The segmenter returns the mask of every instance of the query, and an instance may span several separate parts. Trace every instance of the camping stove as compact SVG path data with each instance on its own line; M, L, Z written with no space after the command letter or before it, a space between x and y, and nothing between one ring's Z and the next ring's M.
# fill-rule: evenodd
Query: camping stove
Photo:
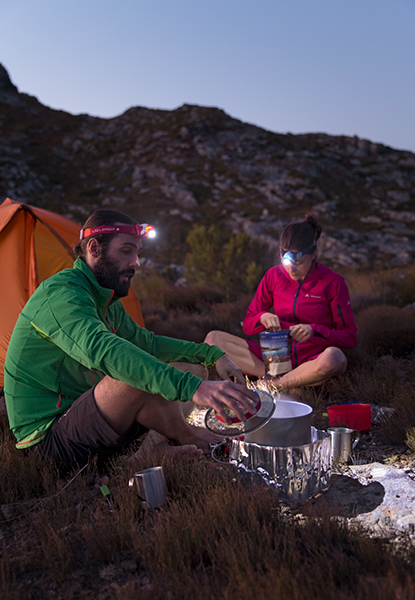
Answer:
M324 431L311 427L311 442L300 446L283 447L269 446L232 439L230 450L230 464L237 467L240 473L252 478L259 475L269 485L277 489L280 500L291 502L307 500L311 495L328 488L330 484L331 473L330 456L331 442L330 435Z

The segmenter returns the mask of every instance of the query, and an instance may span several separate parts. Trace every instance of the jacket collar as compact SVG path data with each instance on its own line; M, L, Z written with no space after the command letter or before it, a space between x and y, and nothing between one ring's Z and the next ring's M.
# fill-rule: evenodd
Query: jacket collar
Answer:
M311 269L311 270L301 284L308 283L321 278L327 270L327 267L316 261L315 263L315 267ZM297 281L293 280L288 274L283 265L278 265L280 271L284 276L291 284L300 285Z
M78 257L74 263L73 268L81 272L85 276L92 288L92 292L97 299L100 304L104 307L118 300L113 298L114 291L110 289L100 286L92 270L82 259Z

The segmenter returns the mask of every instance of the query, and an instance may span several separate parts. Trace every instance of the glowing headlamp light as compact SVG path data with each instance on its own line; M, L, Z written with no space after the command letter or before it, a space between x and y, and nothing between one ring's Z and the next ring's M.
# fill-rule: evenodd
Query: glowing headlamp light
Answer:
M156 237L156 231L154 227L152 225L148 224L142 224L140 225L141 229L141 237L148 238L152 238Z
M153 238L157 235L155 229L151 224L143 223L145 224L123 225L119 225L101 226L83 229L80 232L80 238L81 240L92 235L105 234L117 234L124 233L136 236L142 238Z
M302 251L298 252L288 251L284 251L280 246L280 251L282 259L284 265L296 264L301 257L307 254L312 254L316 248L316 243L314 242Z

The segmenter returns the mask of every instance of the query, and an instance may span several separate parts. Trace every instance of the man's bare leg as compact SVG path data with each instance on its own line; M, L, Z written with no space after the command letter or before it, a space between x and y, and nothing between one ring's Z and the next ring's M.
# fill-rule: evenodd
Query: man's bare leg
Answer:
M265 376L265 367L263 362L249 350L248 342L244 339L226 332L215 330L208 333L204 341L209 344L219 346L226 354L245 374L260 377Z
M95 399L101 413L113 430L120 434L126 434L133 424L137 421L147 428L157 432L166 438L176 441L180 445L189 447L181 449L196 454L200 454L209 449L209 444L218 442L221 438L205 429L190 425L184 418L181 402L170 402L160 396L150 394L108 377L106 377L97 384L95 391Z

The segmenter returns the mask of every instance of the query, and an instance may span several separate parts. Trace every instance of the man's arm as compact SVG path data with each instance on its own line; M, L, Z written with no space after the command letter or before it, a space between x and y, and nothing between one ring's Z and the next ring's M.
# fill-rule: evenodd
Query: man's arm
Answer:
M210 345L205 343L197 343L164 336L156 335L148 330L139 326L128 314L122 307L121 303L116 303L117 319L116 334L123 338L128 340L141 349L166 363L184 361L192 363L201 363L208 367L214 366L218 360L224 353L219 347Z
M111 332L99 316L93 299L83 286L75 280L66 286L56 285L49 288L41 310L30 316L30 322L37 332L87 369L97 370L106 375L153 394L159 394L168 400L191 400L202 380L191 373L185 373L167 364L126 340Z

